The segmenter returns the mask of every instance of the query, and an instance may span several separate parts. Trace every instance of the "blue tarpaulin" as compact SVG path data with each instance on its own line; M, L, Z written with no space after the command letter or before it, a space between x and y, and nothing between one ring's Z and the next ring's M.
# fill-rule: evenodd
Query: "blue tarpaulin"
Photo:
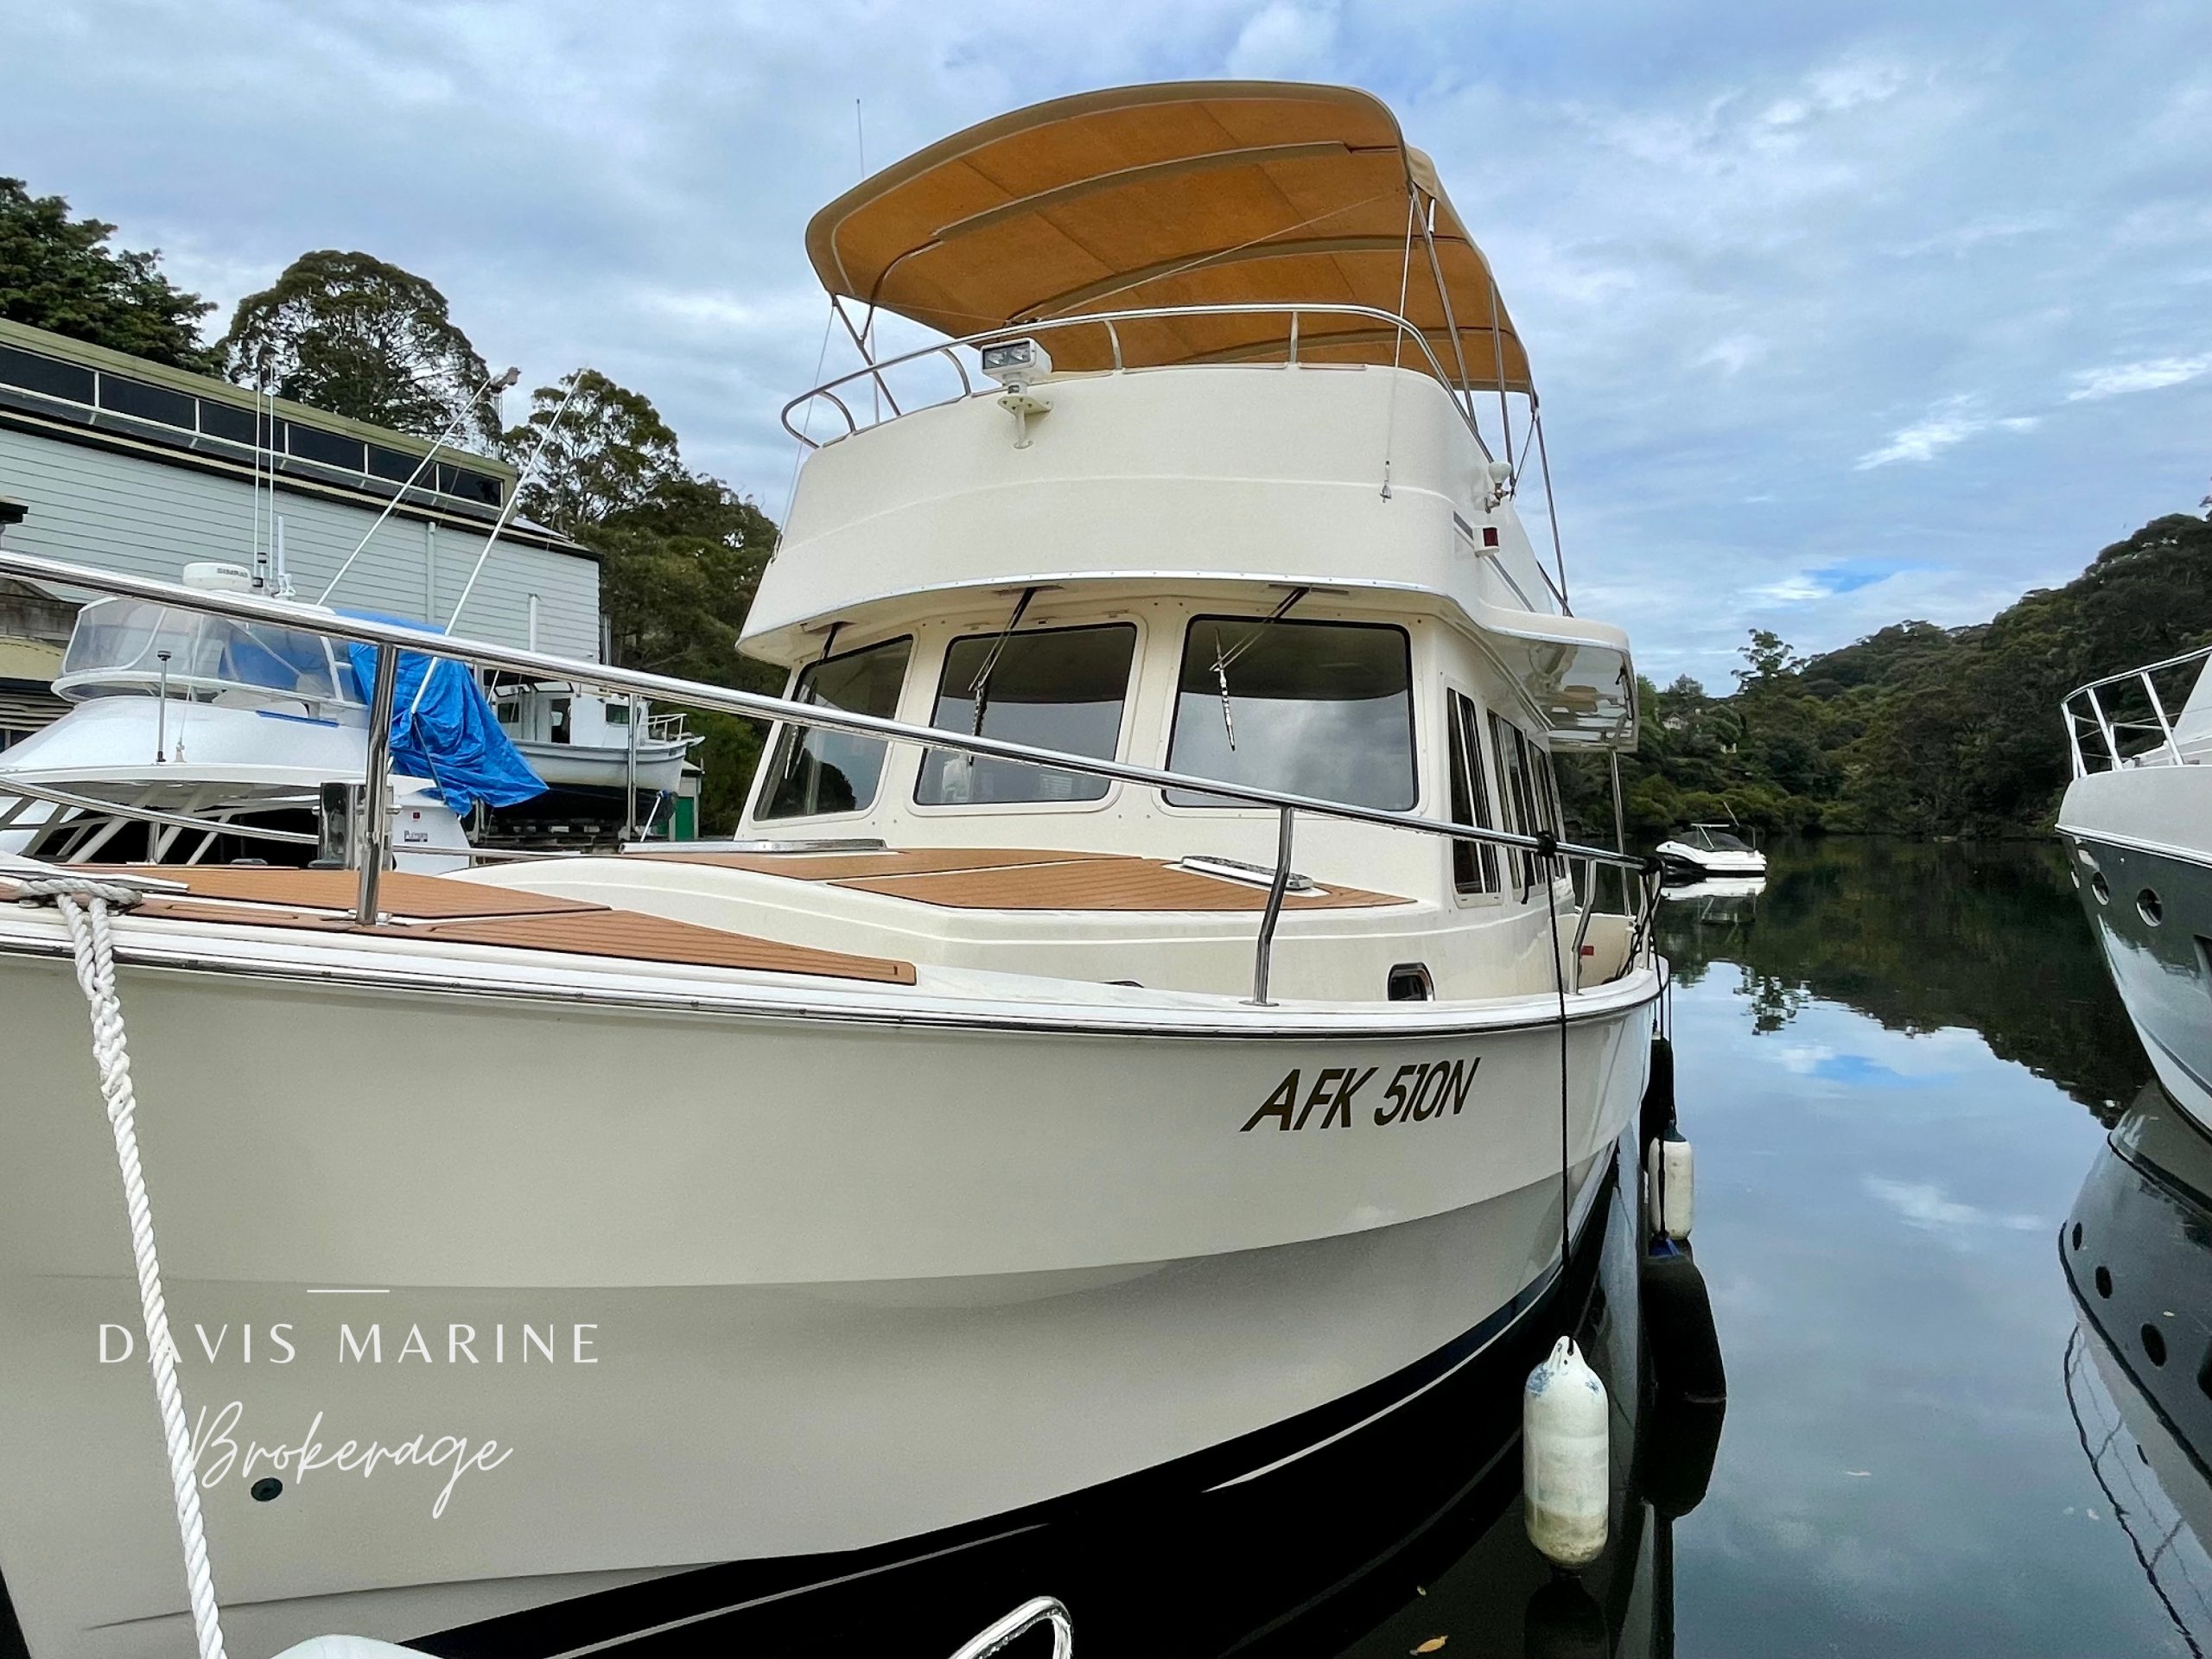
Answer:
M493 806L510 805L538 796L546 789L500 728L485 696L467 667L458 662L407 650L399 653L391 739L391 764L395 772L432 779L442 804L464 815L480 801ZM378 646L348 641L346 653L364 703L372 701ZM359 609L340 613L404 626L421 627L422 624Z

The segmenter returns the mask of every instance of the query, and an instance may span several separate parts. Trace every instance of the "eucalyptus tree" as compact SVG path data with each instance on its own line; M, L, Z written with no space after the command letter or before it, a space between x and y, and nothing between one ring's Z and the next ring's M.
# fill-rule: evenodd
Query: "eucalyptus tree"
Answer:
M219 346L225 370L233 379L333 412L423 436L435 436L459 420L467 440L490 445L501 437L496 407L477 397L489 372L466 334L451 319L444 295L428 279L365 253L325 250L304 253L284 270L271 286L241 300Z

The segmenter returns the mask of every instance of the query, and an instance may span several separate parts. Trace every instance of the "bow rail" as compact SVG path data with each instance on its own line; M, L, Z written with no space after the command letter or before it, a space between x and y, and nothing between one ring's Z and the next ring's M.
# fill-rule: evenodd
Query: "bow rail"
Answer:
M1560 861L1621 870L1642 874L1645 889L1630 952L1631 962L1645 944L1656 893L1647 860L1621 851L1294 793L1109 759L1086 756L638 671L321 610L251 594L203 590L163 581L93 569L0 547L0 576L149 600L182 609L249 621L261 621L379 648L374 707L389 707L385 687L403 650L449 658L477 669L497 669L743 716L947 750L1052 771L1074 772L1143 787L1199 792L1241 805L1269 809L1279 814L1279 858L1262 921L1253 1001L1265 1006L1269 951L1288 878L1287 851L1298 814L1479 842L1536 855L1555 870ZM391 857L389 719L371 719L365 781L371 806L348 855L362 874L357 918L366 925L378 918L378 882ZM0 766L0 793L8 788L4 766Z

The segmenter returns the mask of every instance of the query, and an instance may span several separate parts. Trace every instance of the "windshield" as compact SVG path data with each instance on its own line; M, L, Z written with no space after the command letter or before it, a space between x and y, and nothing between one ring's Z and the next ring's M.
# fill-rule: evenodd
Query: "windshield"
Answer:
M785 725L773 754L768 789L758 816L763 819L863 810L874 801L887 750L883 740ZM818 662L802 671L792 700L884 718L894 715L912 647L912 638L903 638Z
M1192 620L1185 641L1169 758L1169 769L1331 800L1389 810L1410 810L1416 801L1408 634L1394 626L1268 619L1262 616L1201 616ZM1166 799L1178 805L1232 804L1210 794L1170 790Z
M1746 842L1738 836L1726 831L1700 827L1697 832L1700 841L1707 849L1719 851L1750 850Z
M80 695L99 690L102 680L111 680L118 690L156 688L165 672L171 683L194 691L239 687L320 702L353 699L351 675L334 672L328 645L318 636L289 629L174 610L149 601L118 598L94 601L81 611L66 651L60 680L80 679L86 683L69 688Z
M1124 624L962 638L949 648L931 723L937 728L1109 760L1116 753L1136 638L1135 626ZM1096 800L1107 794L1109 779L933 749L924 756L915 797L920 805Z

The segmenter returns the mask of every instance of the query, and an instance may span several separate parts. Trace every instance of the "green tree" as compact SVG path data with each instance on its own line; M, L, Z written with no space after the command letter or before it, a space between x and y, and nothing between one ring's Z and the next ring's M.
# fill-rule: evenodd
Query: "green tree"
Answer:
M201 341L197 323L213 304L173 285L157 269L159 252L117 251L106 245L117 226L89 218L72 219L68 203L60 196L33 197L22 180L0 177L0 317L195 372L215 372L219 359Z
M759 507L711 476L678 474L661 479L648 497L581 530L580 538L601 554L601 602L615 661L626 666L755 691L780 692L784 673L738 653L737 639L775 540L776 526ZM696 711L690 721L707 739L698 756L704 772L700 820L705 833L727 833L734 828L760 757L766 730L759 722L710 711Z
M499 438L497 414L489 401L474 402L489 372L463 330L451 321L444 296L427 279L364 253L324 250L303 254L283 270L271 287L243 298L219 346L226 373L242 384L265 385L276 393L329 411L418 435L435 436L465 414L464 434L489 443Z
M535 390L526 421L505 435L505 450L518 466L537 458L522 494L521 509L538 522L571 537L653 501L660 493L684 477L676 435L646 397L588 368L573 372L556 385Z
M1750 665L1747 670L1735 671L1740 686L1763 684L1796 672L1805 665L1807 658L1795 655L1792 649L1779 635L1767 629L1755 629L1751 632L1750 643L1739 652Z

